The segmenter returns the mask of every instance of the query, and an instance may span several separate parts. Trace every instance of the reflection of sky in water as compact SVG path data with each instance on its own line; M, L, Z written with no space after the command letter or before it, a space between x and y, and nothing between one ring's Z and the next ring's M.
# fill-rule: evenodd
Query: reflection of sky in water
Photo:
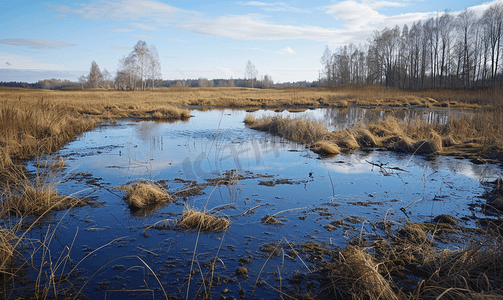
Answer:
M135 254L147 260L152 267L158 268L167 289L175 295L182 284L176 280L188 273L196 238L198 242L197 253L203 257L214 255L214 249L218 249L222 234L203 234L198 237L193 231L149 230L147 239L142 234L146 226L167 219L177 219L185 204L202 210L231 205L219 214L229 216L232 224L225 236L224 246L218 254L227 267L215 270L221 275L232 277L237 266L236 258L252 255L254 263L250 264L250 278L256 278L266 260L258 245L277 242L283 238L295 243L311 241L344 245L350 237L361 234L363 226L370 232L368 225L358 224L328 232L322 226L354 215L371 222L386 220L399 221L430 221L431 217L444 213L467 218L460 223L465 226L475 226L471 216L482 216L480 210L471 210L468 205L481 200L476 198L485 191L479 181L495 178L501 172L496 166L476 165L466 161L443 156L427 162L423 156L414 156L383 151L358 151L329 158L321 158L302 145L291 142L246 128L243 122L247 112L236 110L191 111L193 117L187 122L166 123L150 121L118 120L116 125L97 127L69 144L57 154L67 158L67 177L74 173L91 173L98 183L74 180L59 185L59 189L66 194L83 191L80 194L97 197L102 206L74 209L62 224L68 233L58 236L62 245L71 244L77 227L81 228L71 257L77 259L86 255L85 247L96 248L119 237L124 237L120 247L111 246L113 250L87 259L86 268L92 272L114 259L128 268L136 262L119 257ZM141 179L166 180L171 192L184 186L174 178L193 179L203 183L208 178L218 177L230 169L238 169L241 174L256 176L229 186L208 186L203 195L180 199L146 216L132 214L118 192L111 189L132 180ZM296 113L291 116L308 116L326 122L335 128L358 122L361 116L381 115L379 111L348 110L340 111L329 109ZM292 262L283 262L278 258L269 260L263 276L271 276L281 265L283 275L291 274L300 267ZM261 219L268 214L277 214L286 225L280 226L263 225ZM181 274L162 268L170 255L181 261L177 266ZM258 184L261 180L290 179L294 184L282 184L271 187ZM107 268L102 275L96 276L94 284L116 275L124 276L112 268ZM85 293L91 298L102 297L91 282ZM126 285L131 289L134 282L142 282L141 275L128 273L130 280ZM274 298L270 291L262 290L257 298ZM245 290L252 290L254 280L241 282ZM253 113L257 117L275 112L258 111ZM160 256L150 256L141 249L148 249ZM254 212L241 216L246 211L257 206ZM90 228L106 228L99 231L88 231ZM257 177L266 173L274 177ZM401 208L406 208L408 216L402 213ZM341 120L347 123L337 125Z
M475 165L465 160L458 160L448 157L439 157L433 161L427 161L421 156L415 156L378 151L357 151L352 154L342 154L332 158L321 159L304 146L246 128L243 123L246 112L229 110L192 111L193 118L186 122L165 123L151 121L137 122L130 120L120 120L116 126L105 126L85 134L78 140L68 145L60 154L78 154L70 155L72 168L80 169L118 184L140 178L159 180L180 177L193 180L198 180L218 176L229 169L238 169L273 174L283 178L291 178L295 180L305 180L310 172L322 177L310 184L323 189L332 184L327 177L329 173L332 178L353 182L351 186L345 186L346 190L362 190L374 183L384 185L388 194L400 192L415 194L422 191L409 191L404 187L424 185L440 189L438 185L430 182L445 182L455 178L462 181L473 180L470 185L478 187L478 180L492 179L497 175L493 167L485 165ZM350 123L361 115L369 116L369 111L357 110L336 113L337 109L315 110L291 114L295 116L325 119L330 121L339 120L333 116L341 116ZM287 117L288 112L275 113L262 111L252 113L257 116L280 114ZM382 113L371 109L372 114L382 117ZM384 164L382 169L372 164ZM428 181L429 176L434 179Z

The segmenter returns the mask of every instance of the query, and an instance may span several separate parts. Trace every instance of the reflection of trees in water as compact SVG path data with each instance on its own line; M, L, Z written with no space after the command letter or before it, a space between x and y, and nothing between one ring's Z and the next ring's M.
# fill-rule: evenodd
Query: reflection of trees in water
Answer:
M381 121L387 116L392 116L398 119L407 122L419 118L424 120L432 124L437 124L441 125L446 124L450 116L454 114L459 114L451 111L429 110L421 109L384 109L372 108L352 107L350 108L340 108L326 109L324 115L324 124L329 128L336 130L352 127L359 123L366 124Z
M140 122L138 126L135 126L137 132L139 137L141 140L146 141L150 138L151 134L152 131L159 126L159 124L155 122L151 122L145 121L144 122Z

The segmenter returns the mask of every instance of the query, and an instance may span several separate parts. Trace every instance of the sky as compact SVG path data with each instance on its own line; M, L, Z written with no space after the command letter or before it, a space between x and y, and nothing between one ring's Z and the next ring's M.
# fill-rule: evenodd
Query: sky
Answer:
M492 3L503 1L455 0L446 1L432 0L401 0L291 1L285 2L271 1L111 0L30 0L0 0L0 81L12 81L35 82L39 80L55 78L76 81L79 76L89 74L92 61L96 62L102 71L106 69L114 76L121 58L128 55L139 40L155 46L159 53L163 79L167 80L204 78L213 79L244 78L244 70L248 60L254 64L260 77L267 74L276 82L315 81L318 77L318 72L321 68L320 58L327 44L331 50L347 44L363 45L370 39L375 31L413 23L446 12L455 14L467 9L474 10L479 17Z

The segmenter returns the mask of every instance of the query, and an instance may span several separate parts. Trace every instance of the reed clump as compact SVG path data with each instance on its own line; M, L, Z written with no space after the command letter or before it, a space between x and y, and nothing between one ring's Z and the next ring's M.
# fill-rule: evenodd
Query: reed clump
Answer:
M379 265L370 254L366 253L363 249L355 246L348 246L342 251L327 265L328 270L326 275L330 282L328 286L324 287L322 291L323 295L335 299L400 299L393 290L388 280L387 281L379 271Z
M364 242L358 246L350 244L341 250L328 252L331 259L326 260L319 265L321 283L317 299L473 299L501 299L503 295L503 236L494 233L482 234L464 244L462 248L457 250L441 249L435 242L435 235L428 235L420 224L406 222L403 227L395 231L387 229L387 234L369 245ZM460 232L455 232L451 235L458 236Z
M341 151L340 147L336 144L328 141L320 141L316 142L311 145L311 149L315 152L324 155L336 155L340 153Z
M293 119L289 117L285 118L281 117L269 117L261 119L256 119L252 117L244 120L248 126L253 129L267 132L274 135L278 135L284 138L301 143L313 143L321 140L329 133L321 122L313 121L305 119Z
M381 147L394 151L421 154L428 154L441 152L443 148L443 139L435 130L432 126L423 121L415 119L406 123L393 117L387 117L382 121L364 125L359 124L354 128L330 132L324 126L321 122L304 119L296 119L277 117L269 117L261 119L257 119L248 116L245 122L252 129L269 132L271 134L278 135L296 142L311 144L311 149L316 152L324 154L337 154L341 151L356 150L360 148Z
M219 232L224 231L228 229L230 225L230 221L226 218L221 216L215 216L206 212L192 209L184 209L181 219L177 223L178 227L194 230L199 230L207 232Z
M46 184L48 185L34 186L25 186L23 190L18 194L13 194L5 197L2 202L1 205L2 212L17 216L40 215L52 210L62 210L67 209L73 206L85 205L85 201L69 196L63 196L59 195L56 189L52 185Z
M419 267L420 271L425 272L424 280L418 286L414 295L423 299L500 299L503 294L503 247L501 247L501 235L498 242L494 243L480 245L472 244L468 248L460 250L446 250L427 256L424 261Z
M164 119L171 120L186 119L190 118L190 111L187 109L181 109L177 107L173 106L165 106L157 108L155 110L151 112L152 116L152 118L157 119Z
M136 209L141 209L145 207L167 202L173 202L174 200L168 193L165 189L156 184L152 183L147 183L137 182L127 186L116 187L126 192L126 196L125 200L130 206Z

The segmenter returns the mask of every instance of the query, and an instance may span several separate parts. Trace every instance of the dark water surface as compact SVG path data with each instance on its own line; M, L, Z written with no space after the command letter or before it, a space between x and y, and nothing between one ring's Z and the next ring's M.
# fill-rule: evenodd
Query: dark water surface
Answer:
M61 194L92 197L98 204L56 213L47 220L50 226L32 230L32 238L39 238L55 229L55 239L48 245L55 259L69 250L77 275L73 280L89 299L104 298L110 299L129 298L146 293L149 299L165 299L163 288L169 297L186 298L193 299L201 288L202 277L208 272L210 260L219 257L213 269L216 286L212 288L213 298L219 298L220 293L238 298L240 289L250 298L258 277L262 283L256 286L255 296L259 298L277 298L278 291L296 271L307 273L314 265L289 254L291 249L285 243L300 244L314 242L335 247L344 247L352 237L371 237L378 222L386 220L401 223L406 221L425 222L440 214L449 214L459 219L462 226L476 227L476 219L482 216L479 196L484 193L483 181L492 180L501 174L501 170L491 165L477 165L450 157L439 157L428 161L424 157L380 151L358 151L329 158L321 158L302 145L246 128L243 123L246 112L239 110L221 110L201 111L193 110L191 120L168 123L150 121L118 120L117 124L101 126L84 134L57 153L68 161L58 189ZM206 179L225 177L232 170L245 177L231 185L208 185L200 196L176 197L176 202L162 206L149 213L132 212L123 199L124 193L112 188L141 179L160 181L170 186L168 192L173 193L184 188L189 180L206 183ZM184 207L215 212L230 219L231 227L224 233L199 233L195 231L147 228L159 221L179 219ZM344 128L364 119L382 117L386 113L376 110L319 110L293 114L324 121L332 129ZM445 121L449 113L434 113L427 111L414 111L428 119ZM279 255L268 260L269 252L262 251L267 244L281 243ZM235 275L241 259L251 259L243 266L251 269L246 276ZM263 224L262 219L267 215L274 215L283 225ZM251 113L257 117L267 114L290 114L259 111ZM258 184L265 181L280 182L274 186ZM345 225L337 226L339 220L344 220ZM333 224L332 232L324 227ZM412 117L404 111L402 118ZM194 270L189 284L190 269ZM257 206L251 213L242 214Z

